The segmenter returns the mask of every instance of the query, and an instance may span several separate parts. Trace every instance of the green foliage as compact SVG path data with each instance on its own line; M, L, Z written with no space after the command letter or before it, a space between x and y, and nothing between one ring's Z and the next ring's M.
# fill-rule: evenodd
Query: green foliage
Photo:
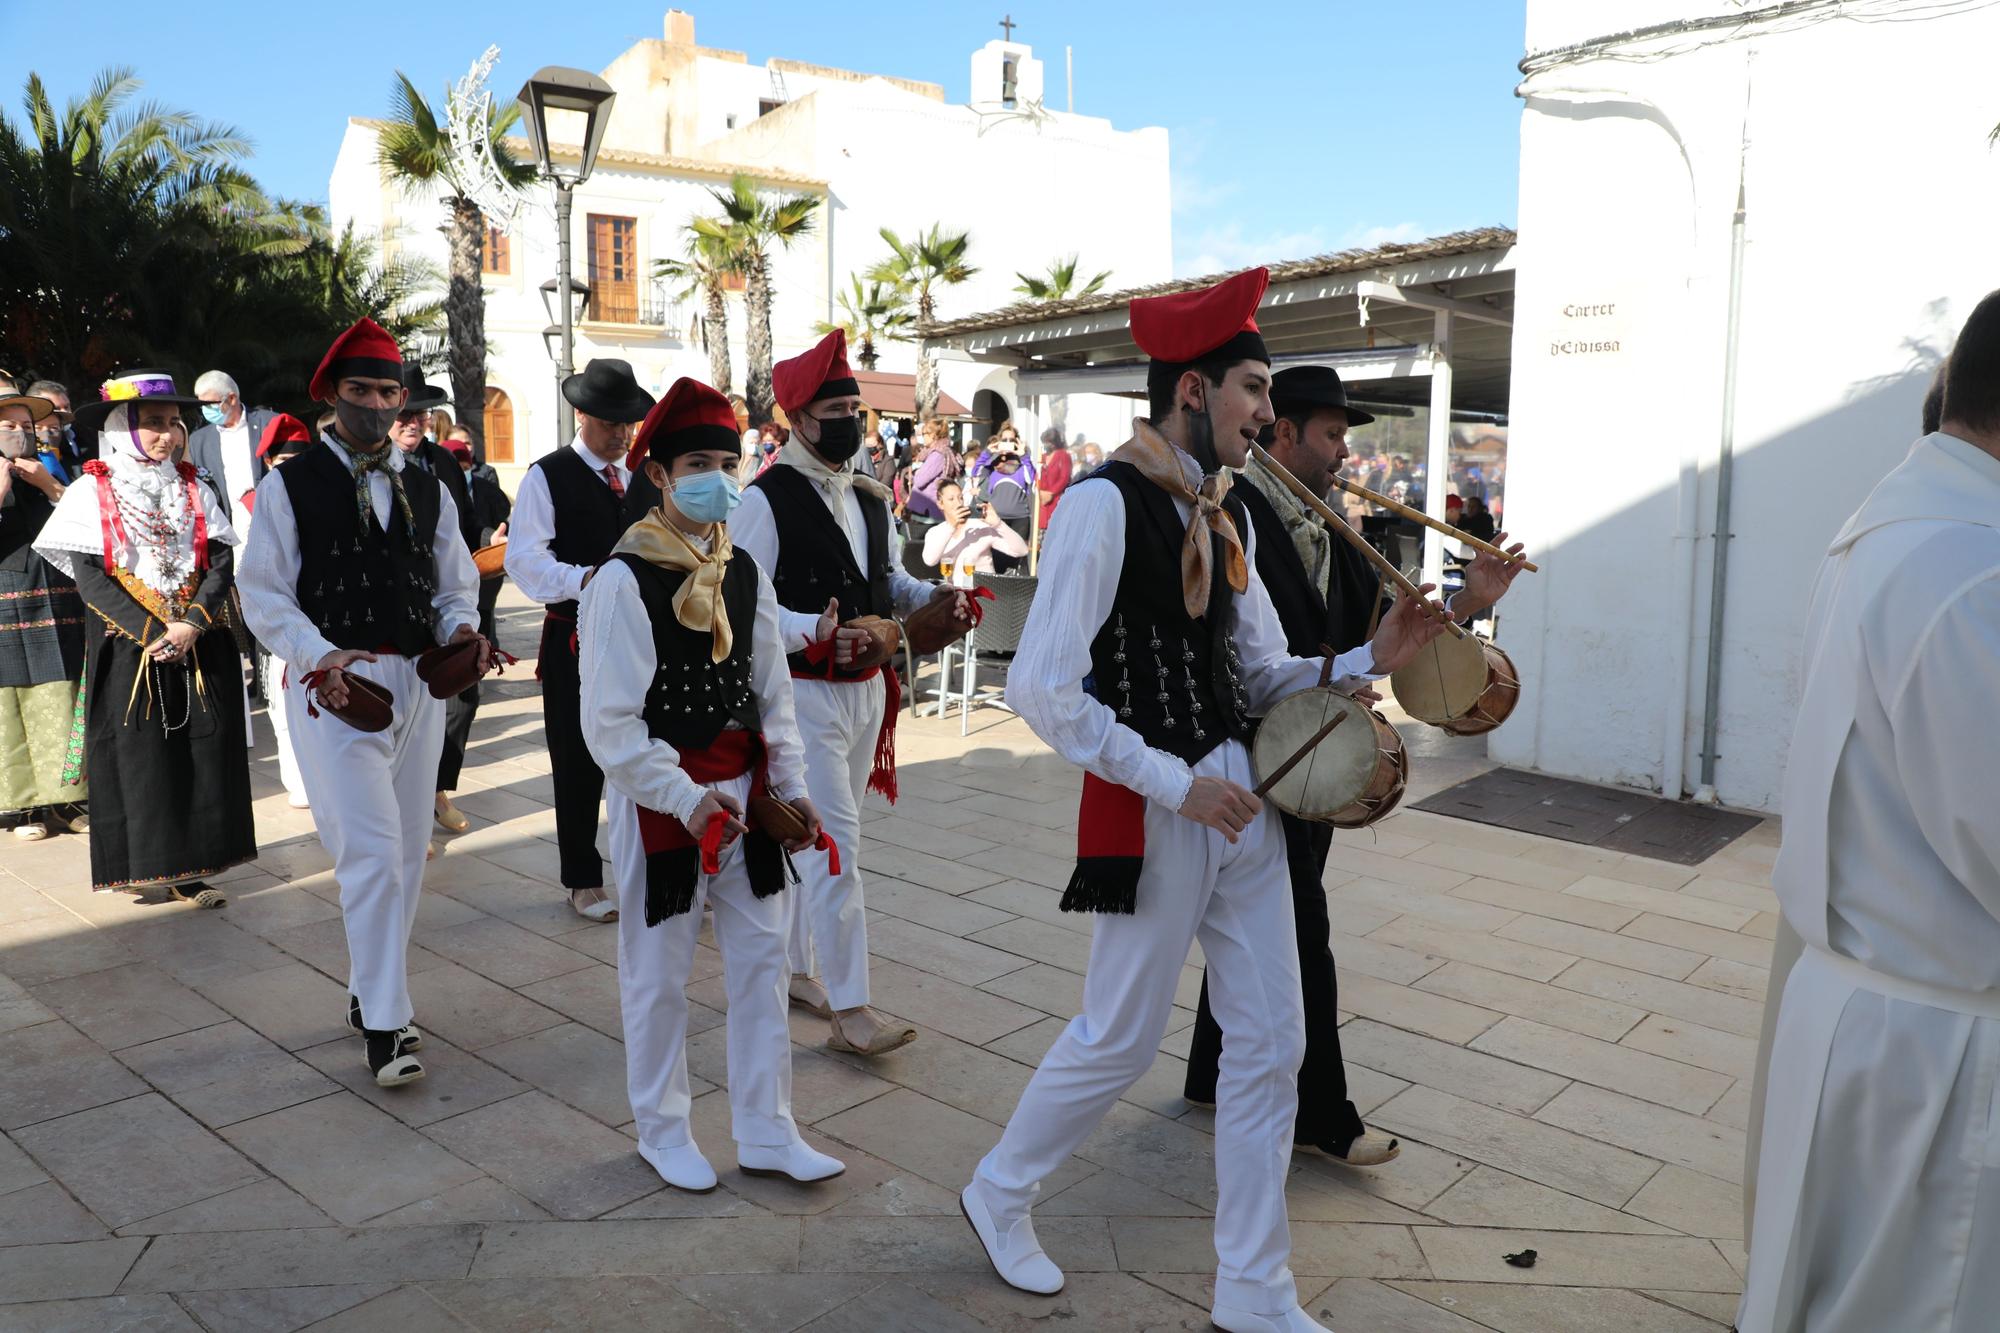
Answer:
M876 345L879 341L909 340L916 318L908 293L894 284L871 279L865 282L861 273L850 274L850 287L837 293L838 320L816 322L814 331L823 335L837 328L844 331L864 369L873 369L878 353Z
M350 235L330 236L322 208L266 196L245 168L250 143L233 129L135 99L142 85L130 69L111 69L58 111L38 75L27 77L20 121L0 113L0 364L18 373L62 380L83 403L112 372L141 365L167 368L189 389L194 375L217 366L232 373L248 400L308 412L304 386L334 335L364 314L418 345L441 332L435 271L417 263L377 266L371 245Z
M1110 277L1109 271L1101 271L1079 286L1078 279L1078 255L1073 253L1068 256L1049 261L1045 275L1039 276L1016 272L1020 282L1013 290L1036 302L1054 302L1090 296L1098 292Z

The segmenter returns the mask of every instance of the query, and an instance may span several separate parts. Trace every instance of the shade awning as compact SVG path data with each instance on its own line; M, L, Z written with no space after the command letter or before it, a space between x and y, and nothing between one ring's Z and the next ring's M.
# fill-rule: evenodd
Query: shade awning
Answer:
M916 416L915 377L909 374L856 371L854 376L865 404L878 415L903 418ZM936 407L938 416L970 419L972 415L964 405L954 398L940 391Z

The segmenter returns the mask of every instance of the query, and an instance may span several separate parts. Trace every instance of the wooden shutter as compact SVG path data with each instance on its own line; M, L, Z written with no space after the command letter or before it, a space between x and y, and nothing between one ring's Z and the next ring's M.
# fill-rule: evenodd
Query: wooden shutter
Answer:
M482 260L482 271L487 274L506 275L510 273L511 259L508 236L496 227L488 226Z
M636 323L638 319L638 285L636 241L637 218L590 214L588 218L590 307L590 318L612 323Z
M514 418L510 398L503 390L489 385L485 391L485 439L486 461L495 464L513 463L514 459Z

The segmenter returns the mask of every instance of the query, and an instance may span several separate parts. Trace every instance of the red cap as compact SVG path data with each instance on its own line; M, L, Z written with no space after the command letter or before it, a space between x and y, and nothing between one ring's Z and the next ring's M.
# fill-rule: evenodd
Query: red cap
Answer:
M402 377L402 356L395 339L372 319L364 316L335 340L312 377L309 388L310 396L317 401L331 401L340 378L352 375L400 381Z
M805 353L778 363L772 367L773 392L778 404L789 417L818 399L858 394L859 388L848 362L845 331L837 327Z
M284 443L310 443L313 437L305 424L293 415L281 413L273 417L267 424L256 452L258 458L264 458L277 446Z
M1198 361L1245 333L1254 337L1245 341L1245 358L1269 360L1253 317L1270 279L1267 268L1259 267L1236 275L1210 287L1155 297L1135 298L1130 305L1130 327L1133 340L1144 353L1157 363L1184 364Z
M688 377L679 378L654 405L636 431L626 459L627 468L635 469L649 457L664 464L679 455L702 450L724 450L734 454L741 449L734 410L726 397L708 385Z
M452 446L450 451L455 459L462 463L475 461L473 452L469 445L461 443Z

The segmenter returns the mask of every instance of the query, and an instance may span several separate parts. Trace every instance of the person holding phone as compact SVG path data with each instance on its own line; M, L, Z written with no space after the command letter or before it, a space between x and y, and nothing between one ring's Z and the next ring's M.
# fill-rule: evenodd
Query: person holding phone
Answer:
M961 587L972 587L974 573L994 573L994 552L1019 559L1028 555L1028 545L1018 532L1006 524L990 502L982 503L978 519L974 519L960 482L950 480L938 488L937 499L945 519L926 533L923 554L924 565L940 567L945 579Z

